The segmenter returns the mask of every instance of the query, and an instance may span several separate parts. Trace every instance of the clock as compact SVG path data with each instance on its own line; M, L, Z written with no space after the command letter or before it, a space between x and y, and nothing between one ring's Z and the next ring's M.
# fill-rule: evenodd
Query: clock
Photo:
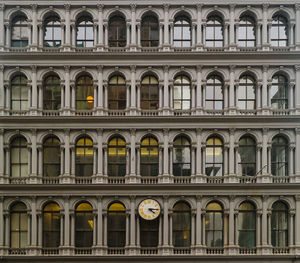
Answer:
M160 215L161 209L160 205L156 200L150 199L146 199L142 201L141 201L138 207L138 212L141 217L142 218L146 220L152 220L156 219Z

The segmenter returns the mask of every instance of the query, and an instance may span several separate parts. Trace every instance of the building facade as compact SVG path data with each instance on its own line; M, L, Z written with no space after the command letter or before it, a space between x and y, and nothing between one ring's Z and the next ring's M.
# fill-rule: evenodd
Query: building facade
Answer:
M181 262L227 262L231 260L242 262L297 262L300 255L300 1L269 0L265 3L253 0L242 3L238 0L226 1L154 1L150 4L142 0L95 1L67 1L53 0L50 5L45 0L31 1L0 0L0 261L7 262L132 262L176 261ZM155 203L144 213L143 208Z

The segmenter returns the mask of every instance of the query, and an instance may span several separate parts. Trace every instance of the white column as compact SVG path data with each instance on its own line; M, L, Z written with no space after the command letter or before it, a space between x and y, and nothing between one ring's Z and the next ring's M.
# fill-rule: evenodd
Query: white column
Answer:
M259 49L260 48L262 44L261 41L261 28L262 24L261 23L257 23L256 32L256 45Z
M0 65L0 115L4 114L3 113L2 111L4 110L5 106L5 94L4 77L4 66L2 65ZM0 49L1 51L1 47L0 45Z
M31 176L37 176L37 142L36 144L37 137L36 130L34 129L31 130L32 136L32 159L31 161L32 165Z
M131 4L131 45L132 47L136 47L136 4Z
M230 75L229 92L229 108L230 112L234 110L235 108L234 102L235 102L234 85L234 74L235 66L230 66Z
M3 247L4 245L4 236L5 230L4 226L5 228L4 216L3 203L4 199L2 196L0 199L0 233L3 233L0 236L0 247Z
M103 197L99 196L97 198L97 231L97 246L101 247L103 243L103 226L102 209L102 198Z
M294 46L295 42L294 39L295 41L294 36L294 28L295 24L294 22L290 22L289 27L289 46Z
M202 131L201 129L197 129L197 140L196 157L196 175L199 176L202 174L202 166L204 166L204 163L202 163L201 149L202 135Z
M104 24L104 36L105 46L107 49L108 45L108 24L106 21Z
M229 146L230 145L226 144L224 146L224 175L228 175L228 154Z
M29 22L27 26L28 38L28 46L31 46L32 44L32 33L31 28L32 26Z
M38 90L38 109L42 111L43 109L43 88L42 84L41 84L37 86Z
M141 23L138 23L137 26L137 46L140 47L141 47Z
M71 96L70 85L70 66L64 66L65 72L65 101L64 106L65 104L65 110L69 111L70 109L70 100Z
M65 169L64 174L67 176L71 175L70 174L70 131L69 129L65 129L65 135L64 133L65 139Z
M202 45L203 47L202 38L202 30L201 32L202 26L202 8L203 4L197 4L197 33L196 31L197 36L197 40L196 45L197 49L201 49Z
M5 26L0 26L0 51L3 51L4 49L5 44L4 41L4 36ZM4 4L0 4L0 24L3 25L4 25L4 12L5 6Z
M201 242L201 209L202 203L201 196L196 196L196 231L196 241L195 245L199 247L200 247L202 243Z
M103 109L103 67L104 66L100 65L98 67L97 65L98 73L98 101L97 108L101 110Z
M261 101L262 84L261 82L260 82L257 83L256 99L256 108L259 112L260 111L262 106Z
M103 6L104 8L103 4L99 4L97 5L98 9L98 45L99 47L103 47L104 44L103 39L104 41L103 36Z
M300 219L300 195L296 195L295 197L296 203L295 220L295 240L296 254L300 255L300 223L299 225Z
M126 22L126 47L129 47L130 43L130 23L128 22Z
M268 39L268 26L267 22L268 16L268 8L269 4L263 4L263 13L262 30L262 45L263 49L268 47L269 46Z
M135 66L131 66L131 104L130 106L132 109L136 109L136 68Z
M10 22L5 22L6 34L6 38L5 36L6 40L6 47L9 48L11 47L11 27L9 23Z
M4 129L0 129L0 181L4 179L1 178L3 178L5 171L4 172L5 166L4 161L5 163L4 152ZM0 245L1 247L1 243Z
M268 164L267 147L268 147L267 143L268 129L263 129L263 134L262 151L262 166L261 170L262 169L261 173L262 175L266 175L268 172L267 166Z
M76 27L75 23L72 23L71 26L71 37L72 35L71 40L71 46L75 48L76 48L77 44L76 43L77 34L76 31Z
M293 211L289 210L289 214L288 218L289 222L288 237L289 237L288 244L290 247L294 245L294 224L295 220L294 222L295 211Z
M37 29L38 31L37 24L37 6L38 5L34 4L32 6L32 45L33 47L37 47Z
M296 179L299 183L300 175L300 161L299 163L300 157L300 128L299 126L295 128L296 141L295 154L295 160L298 160L296 161L295 162L295 176L297 177ZM300 221L300 216L299 219ZM299 238L300 240L300 235Z
M103 130L101 129L97 129L97 140L98 150L98 154L97 163L98 161L97 168L98 168L97 173L98 176L102 176L103 172L103 140Z
M164 135L164 139L163 146L164 147L163 154L163 175L168 175L169 173L168 168L169 164L168 147L169 149L168 144L169 131L168 129L164 129L163 131Z
M267 206L268 196L263 196L262 199L262 231L262 247L268 246L267 245L268 235L267 218Z
M229 226L228 228L229 236L229 240L228 242L229 248L234 246L236 244L234 243L235 237L235 224L234 219L235 221L234 206L234 201L235 197L233 196L229 196L229 218L228 222Z
M268 81L267 77L268 79L267 73L268 75L268 66L263 66L263 75L262 92L262 110L267 110L268 108Z
M168 196L164 196L163 199L163 246L166 247L168 246L169 242L169 232L168 234L169 226L168 221L169 213L169 209Z
M37 68L35 65L31 67L32 71L32 105L31 105L33 110L36 111L37 109L37 100L38 102L37 97Z
M288 166L289 164L288 170L288 174L289 176L293 176L294 174L294 151L295 147L294 145L290 145L289 148L289 154L288 159L289 161ZM270 160L269 161L270 163Z
M196 41L196 27L197 25L193 23L192 24L192 31L191 46L194 47L195 47ZM173 31L172 29L172 33L173 35ZM172 39L173 41L173 36Z
M65 45L66 47L70 47L71 45L71 41L70 43L71 38L70 25L70 4L66 4L64 5L65 7L65 24L66 28L65 35L66 33L65 41Z
M257 211L256 218L256 247L260 247L261 243L260 245L261 235L261 217L262 213L261 211Z
M130 150L131 154L130 163L130 175L134 176L136 173L136 162L135 145L135 141L136 131L135 129L131 129L130 132L131 137L130 144Z
M168 66L164 66L164 83L163 98L164 96L163 103L163 108L166 110L170 109L169 108L169 70Z
M235 11L235 6L234 4L230 4L230 19L229 24L230 22L229 29L229 40L230 38L229 45L230 47L234 47L237 43L235 43L235 30L234 25L235 27L234 23L235 13L234 15Z
M10 247L10 232L9 234L10 230L10 214L7 212L5 212L4 215L5 225L4 223L5 227L5 245L6 247Z
M66 197L64 200L64 218L65 216L64 225L64 246L68 247L69 245L70 247L70 211L69 212L70 202L69 197ZM72 229L71 231L75 231L75 229Z
M62 23L61 26L61 46L64 46L65 44L65 24ZM39 33L40 35L40 39L44 39L43 38L42 26L41 25ZM39 45L41 46L43 45L41 41L39 41Z
M234 170L235 166L234 157L234 135L235 131L234 129L230 129L229 132L229 136L230 134L229 139L229 175L233 175L235 173Z
M295 104L296 114L300 114L300 64L296 64L298 65L295 65L295 73L296 77L295 90ZM299 44L299 51L300 49L300 42ZM299 27L300 29L300 24Z
M239 45L239 23L235 23L235 33L236 31L235 36L235 42L238 47Z
M300 3L296 3L298 4L295 4L296 16L295 32L296 40L295 38L296 50L298 50L299 52L300 48Z
M173 172L173 158L174 150L173 145L169 145L169 150L168 154L169 158L169 174L173 176L174 175Z
M161 47L163 42L163 24L159 24L159 47Z
M164 4L164 46L167 47L169 46L169 6L168 4Z
M135 203L135 196L130 196L130 245L131 247L135 247L136 243L136 232L135 213L135 208L136 210Z
M94 22L93 27L93 39L94 41L93 42L95 48L97 44L97 30L98 32L97 27L97 25L94 21L93 24Z
M196 100L196 84L192 83L191 84L191 109L194 110L195 110ZM173 99L173 96L172 97Z
M200 66L197 66L197 79L196 96L196 108L197 110L201 110L202 106L202 66L198 65Z

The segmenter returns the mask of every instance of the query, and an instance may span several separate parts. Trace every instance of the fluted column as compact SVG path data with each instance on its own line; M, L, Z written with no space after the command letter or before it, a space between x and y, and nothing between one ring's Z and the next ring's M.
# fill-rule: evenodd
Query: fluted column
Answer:
M295 38L296 50L299 51L300 49L300 3L296 3L295 5L296 17L295 32L296 40Z
M230 18L229 24L230 22L229 29L229 40L230 38L229 45L229 49L231 50L235 50L237 42L236 44L235 39L235 26L234 22L235 16L235 6L234 4L230 4L230 13L229 20Z
M4 45L5 47L4 39L4 35L5 27L2 25L4 25L4 12L5 6L2 2L2 4L0 4L0 23L2 26L0 26L0 51L4 51Z
M130 46L132 50L136 50L136 45L137 47L136 42L136 4L131 4L131 44Z
M295 114L299 115L300 113L300 64L296 64L298 65L295 65L295 72L296 78L295 82L296 80L295 87L295 106L296 112ZM299 51L300 49L300 44L299 46ZM300 29L300 26L298 26L299 27Z
M163 96L163 110L168 111L169 109L169 68L168 66L164 66L164 79Z
M164 42L163 46L164 50L169 50L170 46L169 41L169 6L168 4L164 4Z
M32 9L32 43L31 48L32 46L33 50L37 50L37 46L38 44L37 39L38 41L38 35L37 18L37 6L38 5L35 4L31 5Z
M70 4L66 4L64 5L65 7L65 30L66 28L65 32L66 36L65 37L65 51L69 51L71 47L71 41L70 43L71 37L71 33L70 29L71 31L70 24Z
M202 8L203 4L197 4L197 31L196 33L197 35L196 50L201 50L203 49L202 32Z
M263 4L263 13L262 30L262 46L263 50L268 50L269 48L268 37L268 24L267 18L268 20L268 15L267 13L269 4Z
M133 112L131 113L134 114L135 114L136 106L136 66L131 66L131 103L130 107Z

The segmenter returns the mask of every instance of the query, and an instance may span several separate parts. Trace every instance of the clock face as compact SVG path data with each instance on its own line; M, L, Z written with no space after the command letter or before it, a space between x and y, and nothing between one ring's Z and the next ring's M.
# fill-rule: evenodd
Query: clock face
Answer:
M160 214L161 210L159 203L155 200L151 199L145 199L140 203L138 208L138 212L141 217L146 220L153 220L157 218Z

